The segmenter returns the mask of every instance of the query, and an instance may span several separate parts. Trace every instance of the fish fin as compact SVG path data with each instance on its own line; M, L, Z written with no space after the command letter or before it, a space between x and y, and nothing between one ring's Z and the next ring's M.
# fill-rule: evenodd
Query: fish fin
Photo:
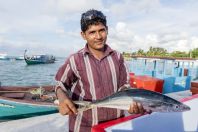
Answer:
M77 109L78 112L82 112L88 110L92 108L92 104L91 106L92 103L88 101L74 101L75 105L76 105Z
M118 91L123 91L131 89L134 89L131 87L127 87L124 86L120 87Z
M88 101L73 101L75 104L83 106L90 104L90 102Z

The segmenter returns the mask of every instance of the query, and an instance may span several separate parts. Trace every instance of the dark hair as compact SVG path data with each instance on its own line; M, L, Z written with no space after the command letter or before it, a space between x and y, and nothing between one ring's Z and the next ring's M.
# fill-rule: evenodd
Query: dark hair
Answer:
M102 12L97 10L92 9L90 10L89 10L81 15L81 22L80 20L81 24L81 30L84 32L87 30L90 25L98 25L96 24L101 23L106 27L107 27L106 22L107 24L106 17Z

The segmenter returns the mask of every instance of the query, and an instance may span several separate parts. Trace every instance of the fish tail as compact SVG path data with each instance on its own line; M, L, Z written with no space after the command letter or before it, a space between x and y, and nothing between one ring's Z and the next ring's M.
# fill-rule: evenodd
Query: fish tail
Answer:
M74 101L74 102L77 106L77 108L78 112L82 112L93 108L92 103L88 101Z

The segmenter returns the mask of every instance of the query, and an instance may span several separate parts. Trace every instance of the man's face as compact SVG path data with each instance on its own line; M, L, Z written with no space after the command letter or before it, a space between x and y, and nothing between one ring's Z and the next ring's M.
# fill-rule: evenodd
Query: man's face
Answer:
M90 25L88 29L84 32L81 32L82 37L87 41L88 47L94 50L101 50L103 49L106 42L107 36L107 28L102 24L100 23L96 25Z

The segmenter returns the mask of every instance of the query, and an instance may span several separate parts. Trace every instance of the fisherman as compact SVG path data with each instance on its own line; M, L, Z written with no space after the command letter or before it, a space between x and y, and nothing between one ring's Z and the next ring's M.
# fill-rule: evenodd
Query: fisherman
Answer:
M120 90L119 88L123 87L128 84L128 79L129 79L122 55L118 52L110 48L106 42L108 33L108 28L107 24L106 17L102 12L97 10L92 9L82 14L80 24L81 22L81 34L82 38L86 41L85 47L77 52L69 56L66 61L59 69L56 75L56 79L57 83L55 90L59 101L59 112L63 115L69 115L69 132L87 132L91 131L92 126L103 122L119 118L124 116L124 112L120 110L116 109L108 108L95 108L82 112L78 112L77 109L72 101L80 100L87 101L91 101L101 99L110 95ZM131 104L131 105L128 111L130 113L144 113L144 109L141 104L135 102Z

